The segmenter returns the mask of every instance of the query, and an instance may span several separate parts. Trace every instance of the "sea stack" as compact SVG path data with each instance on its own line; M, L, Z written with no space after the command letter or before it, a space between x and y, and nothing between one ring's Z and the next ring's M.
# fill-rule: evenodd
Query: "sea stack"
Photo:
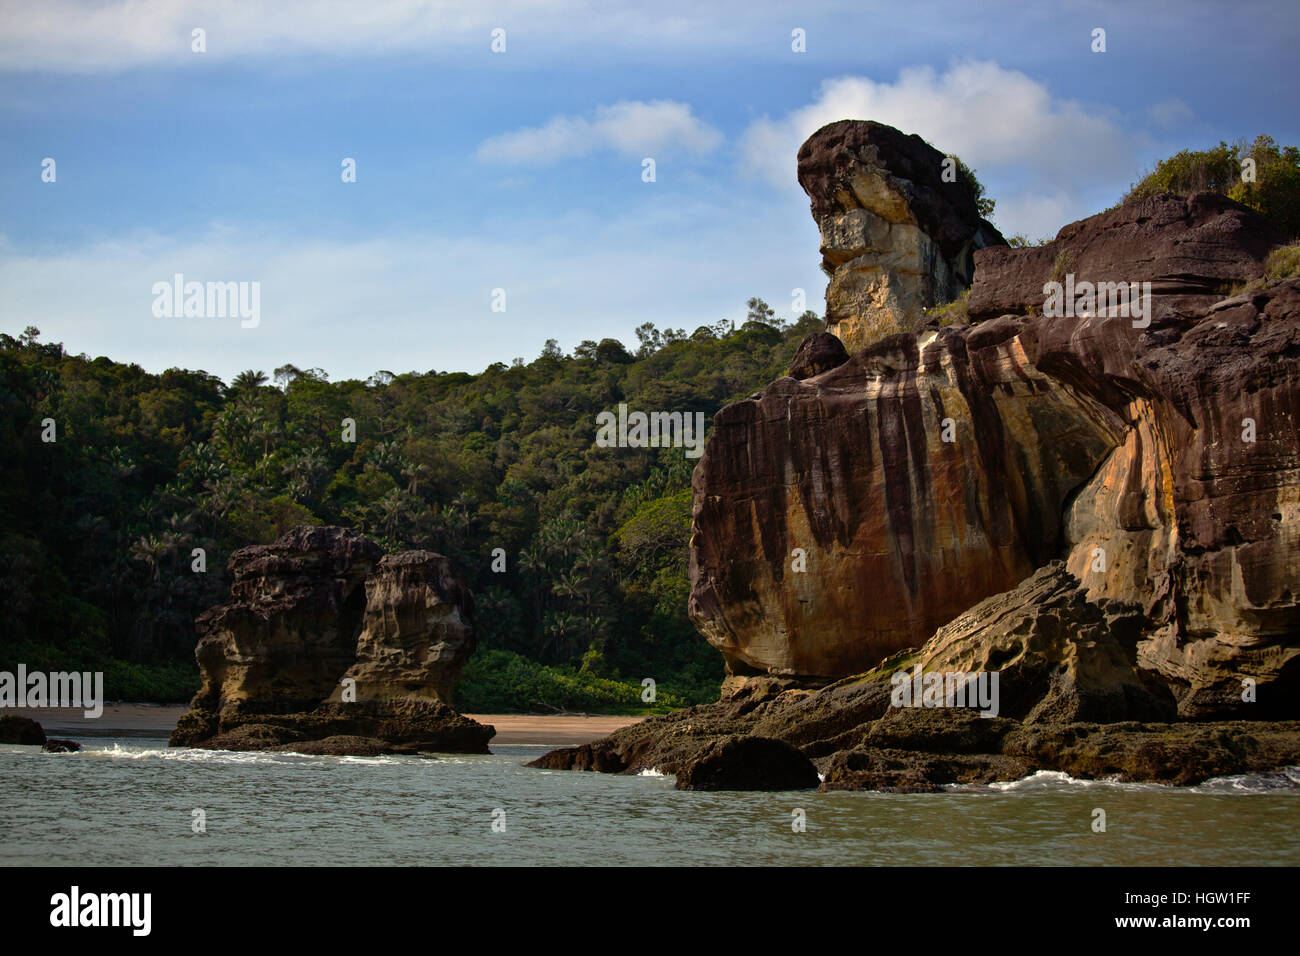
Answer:
M425 550L389 555L361 535L343 528L300 526L270 544L240 548L230 558L231 600L202 614L196 623L200 636L196 651L203 684L171 737L171 745L227 749L294 749L310 741L313 752L358 753L435 751L485 753L494 730L455 713L450 706L455 681L474 647L473 598L446 558Z

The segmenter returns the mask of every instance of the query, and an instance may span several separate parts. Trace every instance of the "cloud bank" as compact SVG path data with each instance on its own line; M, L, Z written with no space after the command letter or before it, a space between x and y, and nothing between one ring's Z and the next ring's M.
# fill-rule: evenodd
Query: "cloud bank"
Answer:
M665 100L651 102L625 101L597 107L589 117L556 116L541 126L513 131L491 137L480 145L476 155L480 160L516 165L534 164L543 165L604 150L612 150L630 158L655 157L678 151L700 154L715 150L723 138L721 133L696 117L688 104Z
M992 62L967 59L939 72L928 66L903 69L894 82L882 82L861 76L844 76L823 81L813 101L778 118L763 117L751 123L741 138L741 168L781 188L796 183L796 150L807 137L822 126L841 119L872 119L919 135L943 151L956 154L976 170L999 205L994 217L1009 228L1035 235L1053 234L1064 223L1097 210L1081 193L1125 181L1138 166L1138 145L1113 117L1071 100L1056 99L1041 82Z

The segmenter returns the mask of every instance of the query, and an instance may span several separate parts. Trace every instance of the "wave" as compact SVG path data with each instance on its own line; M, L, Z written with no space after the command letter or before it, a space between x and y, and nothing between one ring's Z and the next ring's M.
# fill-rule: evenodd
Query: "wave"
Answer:
M1275 772L1235 775L1215 778L1189 789L1195 792L1216 793L1270 793L1300 788L1300 767L1291 766Z
M1235 775L1213 778L1195 786L1179 788L1165 783L1121 781L1115 776L1096 779L1075 778L1064 772L1041 770L1015 781L990 783L986 785L951 784L944 788L953 792L991 792L1007 793L1038 792L1057 789L1081 789L1100 788L1127 791L1163 791L1180 790L1193 793L1221 794L1228 793L1239 794L1272 793L1289 790L1300 790L1300 767L1288 767L1275 772Z

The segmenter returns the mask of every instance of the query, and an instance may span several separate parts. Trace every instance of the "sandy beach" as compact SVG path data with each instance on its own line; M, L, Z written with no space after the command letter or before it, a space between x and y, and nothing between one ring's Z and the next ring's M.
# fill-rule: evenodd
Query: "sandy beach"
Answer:
M187 707L180 705L136 704L106 704L100 717L88 720L81 708L5 708L4 713L25 716L38 721L48 736L83 737L129 737L152 738L168 736ZM516 714L470 714L472 719L495 727L497 732L491 745L526 744L568 746L589 742L645 718L626 716L555 716Z

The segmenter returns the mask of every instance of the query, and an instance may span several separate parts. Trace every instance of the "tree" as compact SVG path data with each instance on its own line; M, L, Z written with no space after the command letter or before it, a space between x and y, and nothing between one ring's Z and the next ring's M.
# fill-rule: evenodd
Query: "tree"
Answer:
M748 310L746 318L746 322L754 322L779 328L780 320L776 319L774 310L760 298L753 297L748 300L747 305Z
M597 364L609 365L614 364L630 364L635 360L619 340L604 337L595 348L594 355Z

